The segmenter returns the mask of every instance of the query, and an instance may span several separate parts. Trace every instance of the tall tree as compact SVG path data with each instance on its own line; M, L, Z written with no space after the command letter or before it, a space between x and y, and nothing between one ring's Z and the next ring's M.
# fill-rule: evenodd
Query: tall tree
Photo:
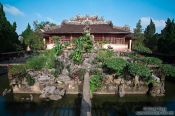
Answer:
M133 37L134 41L133 46L138 46L139 44L143 44L144 36L142 32L141 20L139 20L136 25L136 28L134 30Z
M20 46L20 42L19 42L17 33L16 32L16 23L14 22L12 26L5 16L5 14L3 10L3 6L0 2L0 52L7 52L19 50Z
M34 31L32 30L30 25L29 22L26 28L22 33L23 34L21 34L23 38L27 38L25 37L27 36Z
M134 30L134 39L140 40L143 39L143 35L142 30L141 20L139 20L136 25L136 28Z
M28 47L29 47L33 50L38 50L43 48L43 41L42 37L39 33L35 32L32 30L30 25L28 24L26 29L21 33L23 34L21 34L23 38L23 42L25 49Z
M27 43L32 50L39 50L43 49L44 46L43 39L39 34L40 33L34 32L30 33L29 35L27 35L25 39L29 41L26 42L29 42Z
M157 41L155 37L155 34L156 30L154 22L152 20L151 18L150 23L146 28L144 32L145 39L144 42L146 46L153 50L155 50L155 49L157 45Z
M28 23L27 27L26 28L22 33L21 35L23 39L22 38L22 42L21 40L24 50L25 49L29 46L29 41L27 37L29 35L31 35L29 34L33 32L33 30L31 28L30 24Z
M175 25L174 20L172 20L168 18L166 22L166 26L165 27L161 32L160 38L158 42L158 48L159 52L165 53L168 54L175 54Z
M14 31L16 31L17 25L15 21L12 26Z

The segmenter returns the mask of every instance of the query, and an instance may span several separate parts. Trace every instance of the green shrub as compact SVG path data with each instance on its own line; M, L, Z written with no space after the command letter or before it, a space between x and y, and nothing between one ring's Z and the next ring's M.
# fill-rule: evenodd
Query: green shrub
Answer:
M47 51L43 54L47 57L46 58L45 68L52 69L50 68L55 68L56 57L55 56L54 50L51 50Z
M46 61L47 59L45 55L42 54L38 56L33 56L32 58L28 59L26 63L27 67L27 68L32 69L39 70L43 68L44 66L45 68Z
M56 57L54 49L50 50L49 50L39 54L40 55L33 56L28 59L26 63L27 67L27 68L32 69L39 70L43 68L52 69L50 68L55 68L55 61Z
M138 54L134 53L128 53L126 56L130 58L137 59L139 57Z
M22 75L26 74L26 65L23 64L19 65L21 64L17 65L11 65L9 68L9 73L12 75Z
M75 45L75 49L79 49L83 50L83 41L81 37L74 39L73 42Z
M96 90L102 86L102 76L100 75L92 75L90 78L90 90L92 94L95 90Z
M143 45L144 44L139 44L136 46L134 46L133 50L138 51L136 52L147 53L152 53L152 51L148 48Z
M61 43L59 42L58 41L53 49L55 50L55 54L58 55L60 55L63 51L63 47Z
M124 56L126 56L134 60L137 60L144 57L144 56L138 53L134 53L136 52L132 53L128 53Z
M162 66L160 67L163 74L167 77L175 77L175 67L171 65L167 64L162 64L164 65L160 65Z
M83 58L82 53L80 49L75 49L70 56L71 60L72 58L74 62L76 64L81 64L83 62Z
M148 65L158 65L162 64L162 60L158 59L160 58L150 57L142 57L144 58L140 58L139 60L144 63Z
M96 59L101 62L103 62L107 59L110 59L115 57L115 55L113 51L104 49L103 50L99 50L97 53L97 55Z
M142 77L150 77L151 75L151 70L147 67L145 65L134 63L128 63L128 70L131 75L136 76L136 75Z
M82 36L78 38L73 40L74 45L75 45L73 53L70 55L70 58L73 59L74 63L77 64L81 64L83 61L83 57L82 53L85 52L91 52L91 51L93 48L93 43L91 39L90 33L84 33L83 36Z
M104 62L105 67L106 67L111 70L115 71L116 75L122 75L124 72L124 70L127 65L127 61L123 60L125 59L117 58L114 58L110 59L106 59Z
M89 52L93 49L93 43L90 33L84 33L83 36L80 37L73 40L73 42L75 45L75 49L81 49L82 51Z
M53 48L53 49L45 51L44 52L39 54L40 55L33 56L27 60L26 65L28 66L26 67L30 69L41 70L43 68L45 68L50 69L55 68L56 62L56 55L61 54L57 52L60 52L56 50L59 50L55 48Z
M84 33L83 37L82 35L83 44L83 48L85 52L91 52L91 51L93 48L93 43L90 33Z

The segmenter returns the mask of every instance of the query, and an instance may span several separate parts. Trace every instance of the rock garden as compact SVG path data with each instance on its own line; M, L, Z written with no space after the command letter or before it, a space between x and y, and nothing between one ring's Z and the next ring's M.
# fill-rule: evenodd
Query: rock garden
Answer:
M71 42L61 43L58 37L52 37L55 41L55 46L53 49L36 53L30 58L29 58L25 64L11 65L9 67L9 79L14 93L35 93L40 94L40 98L45 99L57 100L62 98L66 94L75 94L82 93L83 85L83 80L85 72L89 72L90 76L90 87L91 95L96 94L115 94L121 96L121 97L128 94L146 94L154 96L161 96L165 94L164 84L165 78L171 78L175 76L175 69L171 65L163 64L162 60L154 57L148 57L135 52L131 52L127 53L116 52L111 49L102 49L99 44L94 42L92 37L87 31L80 38L75 39Z

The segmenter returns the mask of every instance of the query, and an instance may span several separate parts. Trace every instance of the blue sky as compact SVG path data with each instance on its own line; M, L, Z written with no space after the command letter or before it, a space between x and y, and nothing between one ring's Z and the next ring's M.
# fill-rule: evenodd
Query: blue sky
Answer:
M175 0L1 0L1 2L4 6L4 9L6 13L7 18L12 22L16 21L17 23L17 31L19 35L26 27L28 22L32 25L33 20L44 21L49 21L54 23L59 24L65 19L69 19L76 15L96 15L104 17L104 19L108 20L112 20L113 24L118 26L129 25L132 30L135 26L138 20L141 19L143 27L145 27L149 22L150 18L152 18L157 27L157 31L160 32L161 29L165 26L165 22L168 17L172 19L173 18L175 18Z

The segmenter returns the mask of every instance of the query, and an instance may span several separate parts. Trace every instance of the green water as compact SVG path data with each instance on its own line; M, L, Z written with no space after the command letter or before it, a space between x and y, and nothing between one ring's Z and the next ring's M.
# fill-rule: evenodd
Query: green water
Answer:
M175 83L173 82L167 82L165 83L166 89L166 95L163 97L154 97L143 95L138 95L126 96L122 98L119 97L115 95L102 95L94 96L92 99L92 116L135 116L136 111L140 111L143 110L143 107L166 107L167 109L175 112ZM33 102L28 101L28 102L21 101L21 98L29 98L29 94L9 94L6 96L0 96L0 116L79 116L81 100L81 96L75 95L67 95L62 99L58 101L40 101L37 94L33 94L34 100ZM6 75L2 75L4 76L0 76L0 94L5 88L9 88L9 82Z

